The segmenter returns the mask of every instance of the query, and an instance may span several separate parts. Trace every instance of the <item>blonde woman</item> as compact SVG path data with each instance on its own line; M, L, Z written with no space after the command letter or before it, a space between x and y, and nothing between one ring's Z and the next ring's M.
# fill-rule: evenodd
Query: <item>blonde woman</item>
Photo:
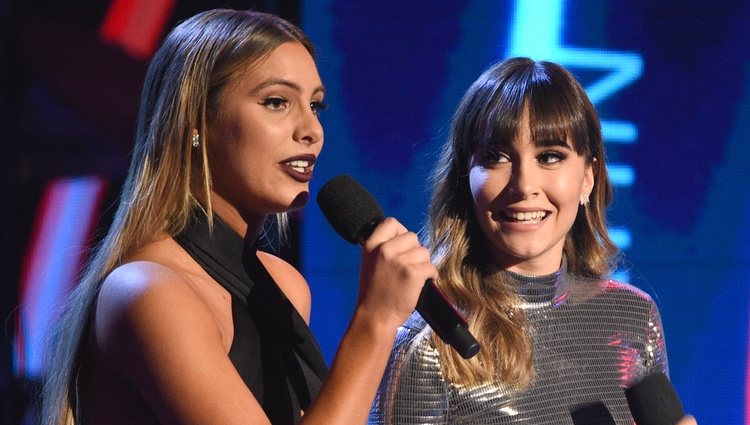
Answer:
M267 217L300 208L309 200L309 181L324 141L318 114L323 108L324 88L317 71L310 42L299 29L272 15L247 11L211 10L187 19L171 32L151 62L144 86L132 162L114 222L67 304L54 336L43 401L43 423L49 425L74 424L357 424L365 421L398 327L412 312L424 280L437 274L424 247L394 219L386 219L364 244L360 295L353 317L329 372L307 324L310 312L310 291L304 279L290 264L255 248Z
M451 133L435 168L428 231L429 245L439 273L438 285L463 313L482 347L478 356L466 361L437 338L416 313L401 329L370 420L379 424L572 424L571 411L593 402L601 402L618 424L634 424L623 390L652 372L668 372L666 349L657 307L646 294L629 285L609 279L617 250L606 233L605 214L611 195L598 116L581 86L569 72L553 63L517 58L495 64L478 78L463 97L454 116Z

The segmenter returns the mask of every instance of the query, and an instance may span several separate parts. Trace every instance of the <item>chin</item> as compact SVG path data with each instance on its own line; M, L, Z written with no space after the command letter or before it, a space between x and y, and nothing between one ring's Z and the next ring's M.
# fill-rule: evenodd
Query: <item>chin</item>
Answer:
M300 193L296 195L288 205L290 205L285 212L289 212L300 209L308 204L310 195L309 192L305 191Z
M498 248L498 257L514 264L522 263L535 260L543 256L545 252L544 250L527 247L509 247L507 246L502 248Z
M506 256L517 259L532 259L537 256L541 255L544 251L544 249L536 244L529 244L529 240L516 240L512 241L501 241L495 244L495 248Z
M541 256L539 253L521 252L513 252L508 254L508 257L512 258L515 262L520 263L534 260Z

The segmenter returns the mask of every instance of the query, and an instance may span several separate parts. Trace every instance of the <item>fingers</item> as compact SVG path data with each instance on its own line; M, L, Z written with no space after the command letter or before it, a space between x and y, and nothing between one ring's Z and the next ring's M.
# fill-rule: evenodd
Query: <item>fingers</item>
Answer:
M417 234L409 231L395 219L388 217L373 231L373 234L368 238L363 247L367 253L376 257L378 261L389 263L401 268L400 273L404 274L403 278L410 279L412 273L421 277L427 274L426 278L435 278L434 268L431 262L429 250L421 245Z
M383 243L397 236L408 233L408 230L399 222L395 218L387 217L376 227L363 246L368 252L373 250Z
M389 317L389 321L397 326L401 324L415 308L417 300L426 280L437 276L437 272L430 260L429 250L421 245L417 235L409 231L395 219L387 218L377 227L363 245L359 306L371 312L377 312L377 318Z
M415 264L421 262L429 262L429 251L424 247L420 245L419 240L416 234L411 232L407 232L393 237L377 246L370 251L379 257L387 259L394 259L397 257L402 257L400 261L406 264Z
M401 282L406 282L417 281L423 284L427 279L436 277L436 271L430 260L429 250L419 244L413 245L411 240L415 240L413 234L405 234L394 238L380 246L377 250L377 262L385 267L392 269L391 273L395 279Z

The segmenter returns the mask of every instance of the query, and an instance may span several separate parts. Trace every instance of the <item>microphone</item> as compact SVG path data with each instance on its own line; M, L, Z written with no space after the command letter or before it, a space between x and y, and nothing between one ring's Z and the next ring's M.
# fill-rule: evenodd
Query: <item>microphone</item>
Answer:
M570 412L574 425L616 425L616 423L603 402L598 401L596 402L586 403L574 406L570 408Z
M682 419L685 415L682 404L674 388L665 374L660 371L647 376L641 381L626 389L625 393L633 418L637 425L674 425Z
M374 198L366 189L349 175L339 175L325 183L316 197L320 208L336 232L349 242L362 245L384 218L384 213ZM441 339L452 347L466 360L479 353L480 346L468 329L468 325L460 314L436 287L432 279L428 279L420 294L416 308L425 320Z

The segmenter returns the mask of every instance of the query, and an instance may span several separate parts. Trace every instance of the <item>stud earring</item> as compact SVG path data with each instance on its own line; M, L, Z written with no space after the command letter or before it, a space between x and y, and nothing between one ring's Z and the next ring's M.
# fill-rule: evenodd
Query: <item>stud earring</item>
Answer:
M582 196L580 200L580 205L582 206L586 206L589 202L589 196L590 195L586 194Z
M197 131L198 130L194 130L191 140L191 144L193 148L198 148L200 145L200 136Z

